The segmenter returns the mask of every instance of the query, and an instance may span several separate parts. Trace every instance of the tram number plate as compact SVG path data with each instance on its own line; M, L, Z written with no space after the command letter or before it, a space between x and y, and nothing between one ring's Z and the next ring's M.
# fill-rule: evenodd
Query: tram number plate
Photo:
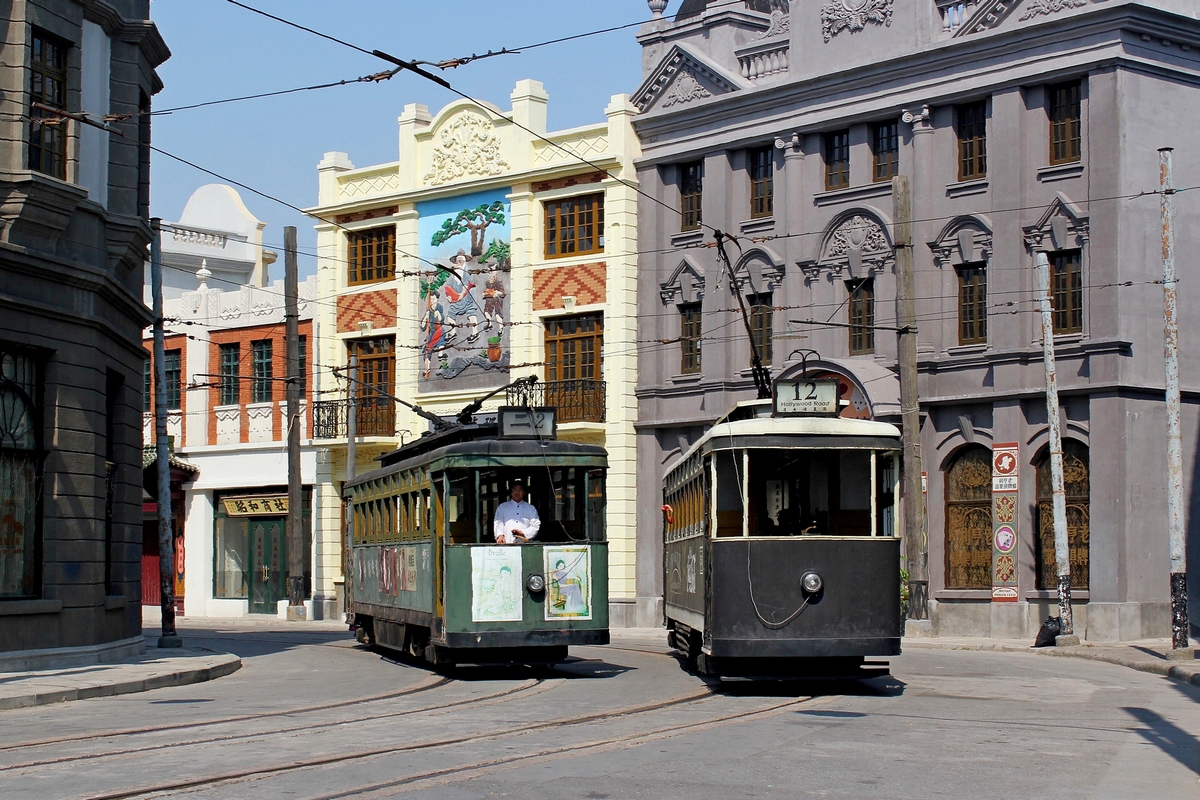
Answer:
M834 380L780 380L776 382L774 396L774 414L783 416L794 415L834 415L838 414L839 384Z
M523 408L519 407L503 407L498 410L499 426L499 434L501 438L532 438L551 439L556 438L556 409L548 407Z

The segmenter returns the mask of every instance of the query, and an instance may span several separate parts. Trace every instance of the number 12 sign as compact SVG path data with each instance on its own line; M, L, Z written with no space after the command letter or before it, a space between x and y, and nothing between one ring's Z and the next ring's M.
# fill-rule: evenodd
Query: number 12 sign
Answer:
M805 415L836 415L839 410L839 383L835 380L799 380L776 380L774 395L774 414L778 416Z

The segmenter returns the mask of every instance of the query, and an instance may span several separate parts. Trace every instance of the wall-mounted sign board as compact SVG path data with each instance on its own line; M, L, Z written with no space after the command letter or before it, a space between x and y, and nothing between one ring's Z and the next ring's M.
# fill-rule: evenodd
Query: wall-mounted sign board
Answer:
M773 412L775 416L809 416L826 415L835 416L839 411L839 383L835 380L823 380L795 379L775 381Z
M279 516L287 514L289 507L287 494L281 495L265 495L230 497L221 498L227 515L233 517L260 516Z

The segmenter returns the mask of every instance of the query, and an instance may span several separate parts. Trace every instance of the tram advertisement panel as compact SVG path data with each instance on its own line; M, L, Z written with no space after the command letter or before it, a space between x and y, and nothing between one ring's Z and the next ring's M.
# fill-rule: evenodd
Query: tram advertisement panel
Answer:
M354 564L354 597L357 601L384 605L423 609L427 610L432 600L432 572L430 568L431 547L427 542L403 546L386 545L355 548L353 552Z
M518 546L471 547L472 587L472 622L493 622L522 621L522 548Z
M547 621L562 619L591 620L592 614L590 547L580 546L545 547L543 552L545 573L548 578L549 595L545 604L545 617Z

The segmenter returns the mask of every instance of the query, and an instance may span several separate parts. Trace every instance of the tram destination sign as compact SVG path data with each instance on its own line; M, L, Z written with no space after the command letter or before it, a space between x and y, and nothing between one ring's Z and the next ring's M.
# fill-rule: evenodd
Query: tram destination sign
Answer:
M774 416L817 416L824 415L835 416L839 410L839 383L835 380L820 380L796 379L775 381L773 410Z
M507 439L556 439L556 409L552 407L502 407L498 409L499 437Z

